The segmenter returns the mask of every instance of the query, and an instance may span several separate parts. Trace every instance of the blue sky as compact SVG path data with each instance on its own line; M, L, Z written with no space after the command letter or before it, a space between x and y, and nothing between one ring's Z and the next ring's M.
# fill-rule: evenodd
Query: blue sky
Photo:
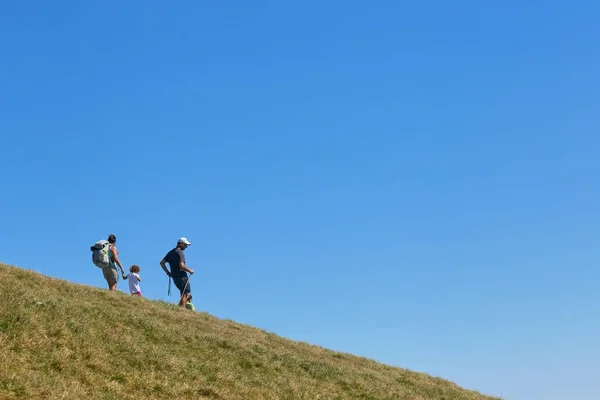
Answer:
M168 280L157 263L182 235L194 243L187 251L188 265L197 271L191 281L197 309L303 341L450 379L463 386L508 399L597 399L600 352L598 238L600 231L600 160L599 5L591 1L401 2L312 1L296 2L143 2L7 1L0 4L0 136L2 140L0 260L74 282L105 287L101 272L91 264L90 244L116 233L123 263L140 265L144 296L176 302L175 296L167 297Z

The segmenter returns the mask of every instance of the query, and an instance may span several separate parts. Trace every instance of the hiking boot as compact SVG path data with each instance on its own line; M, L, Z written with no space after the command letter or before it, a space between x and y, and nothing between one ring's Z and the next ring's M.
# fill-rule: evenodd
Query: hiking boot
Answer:
M185 307L188 309L193 310L191 311L195 311L195 307L191 302L187 302Z

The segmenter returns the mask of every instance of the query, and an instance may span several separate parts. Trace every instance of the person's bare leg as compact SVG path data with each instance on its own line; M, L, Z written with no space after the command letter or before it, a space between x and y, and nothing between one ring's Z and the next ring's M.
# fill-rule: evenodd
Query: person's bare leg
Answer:
M183 294L179 303L180 308L181 307L185 307L185 306L188 301L190 297L190 293L187 293Z
M111 269L111 274L110 281L113 282L110 286L110 291L115 291L117 290L118 278L118 272L116 271L116 267L115 269Z

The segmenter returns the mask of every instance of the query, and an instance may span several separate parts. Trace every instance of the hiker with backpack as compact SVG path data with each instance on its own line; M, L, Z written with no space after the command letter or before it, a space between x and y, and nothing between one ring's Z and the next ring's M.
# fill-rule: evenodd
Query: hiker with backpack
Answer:
M184 252L187 247L191 245L187 238L181 237L178 241L176 247L169 251L160 262L160 264L164 272L171 278L172 278L175 285L180 291L180 296L179 307L194 308L191 304L192 297L188 274L192 275L195 271L187 267L185 254ZM170 267L170 272L165 265L167 262Z
M110 234L107 240L101 240L95 243L95 245L90 248L92 252L92 259L95 265L102 269L103 275L108 285L110 291L116 291L117 284L119 277L117 266L120 268L122 276L124 273L124 269L118 256L118 251L116 247L116 237L114 234Z

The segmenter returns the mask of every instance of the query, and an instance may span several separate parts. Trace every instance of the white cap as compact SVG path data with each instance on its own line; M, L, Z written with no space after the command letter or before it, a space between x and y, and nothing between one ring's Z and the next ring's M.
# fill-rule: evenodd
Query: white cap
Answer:
M186 237L181 237L178 241L178 243L183 243L187 245L191 245L191 241L190 243Z

